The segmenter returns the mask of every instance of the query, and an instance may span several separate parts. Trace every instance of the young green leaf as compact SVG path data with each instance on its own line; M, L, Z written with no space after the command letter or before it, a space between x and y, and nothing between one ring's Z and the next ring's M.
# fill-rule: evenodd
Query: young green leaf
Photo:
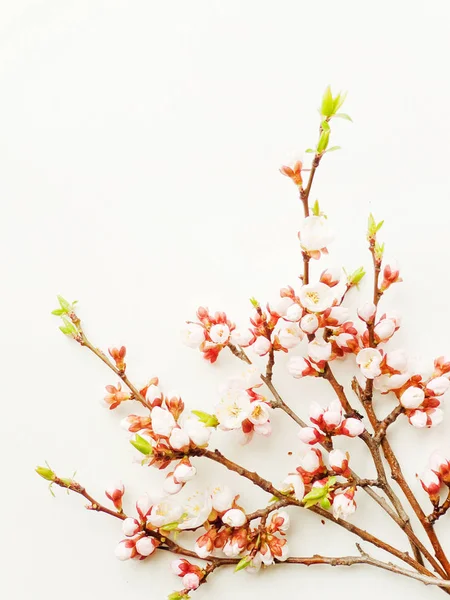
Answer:
M192 413L198 417L199 421L205 424L205 426L210 427L216 427L219 423L219 422L216 416L202 411L199 411L193 410Z
M325 151L328 145L330 136L330 130L326 131L322 131L317 147L317 153L321 153Z
M320 216L320 211L319 200L318 202L317 198L312 207L312 212L314 216Z
M152 447L149 441L148 441L144 438L138 434L136 434L134 439L130 440L130 442L136 450L137 450L143 454L148 456L148 455L152 454Z
M51 314L56 316L60 316L67 313L66 312L64 309L56 309L52 311Z
M332 116L333 112L333 98L330 85L325 90L322 100L321 109L321 114L326 117Z
M357 286L365 275L366 273L364 269L365 268L361 266L352 273L347 276L347 280L349 285L352 286Z
M327 153L339 150L342 148L339 146L334 146L332 147L327 149L326 151Z
M323 120L321 124L322 131L330 131L330 126L327 120Z
M244 569L250 565L252 561L251 557L247 556L243 558L242 558L236 566L234 570L234 572L237 572Z
M353 122L352 118L347 114L345 113L338 113L334 115L334 118L341 118L347 120L351 122Z
M345 101L347 96L347 92L340 92L333 100L333 115L335 115L340 108L341 108Z
M54 481L56 476L55 474L51 469L46 467L38 466L35 470L37 474L48 481Z
M315 153L316 151L315 149L309 148L304 151L307 153Z
M57 295L57 298L59 302L61 309L62 309L66 312L69 312L71 307L70 303L66 300L60 295Z

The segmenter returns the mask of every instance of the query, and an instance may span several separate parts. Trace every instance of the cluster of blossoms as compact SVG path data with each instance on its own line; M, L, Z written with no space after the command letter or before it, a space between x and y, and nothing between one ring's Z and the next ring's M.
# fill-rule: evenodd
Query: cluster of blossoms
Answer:
M239 435L239 440L241 444L249 443L255 433L264 436L270 435L272 430L270 420L272 410L269 399L254 390L263 386L260 374L256 368L250 367L239 376L230 378L227 383L221 390L221 399L215 410L215 415L219 424L219 428L225 431L237 431Z
M187 321L181 337L189 347L200 350L207 362L215 363L224 348L246 363L246 371L230 379L220 390L220 399L211 413L196 411L186 414L183 400L175 392L164 394L156 377L139 390L126 377L125 346L109 348L110 359L87 340L73 305L60 296L55 315L62 317L61 331L101 358L121 380L117 385L108 385L102 403L111 410L134 399L145 409L145 415L130 414L121 421L133 445L143 456L142 463L167 471L160 496L144 494L136 503L136 517L127 516L121 507L125 490L121 482L111 486L104 492L117 510L109 510L93 500L82 486L72 480L58 478L49 467L38 467L37 473L47 480L84 496L91 510L103 511L122 520L124 538L114 551L119 560L142 560L154 554L158 548L207 561L204 569L183 558L172 561L172 572L182 580L183 590L169 595L169 600L187 600L216 567L228 564L252 572L289 558L286 535L291 521L285 507L310 508L402 560L415 571L398 570L424 582L442 586L442 578L450 582L450 565L432 524L450 509L450 454L435 451L419 481L432 502L433 512L427 516L405 478L387 437L387 428L402 414L416 428L430 428L443 422L442 402L450 384L450 358L436 358L432 375L421 374L411 367L405 351L387 346L401 326L399 315L379 310L379 302L391 285L402 281L397 265L384 259L384 244L378 243L377 234L382 225L369 216L367 238L375 272L372 299L360 305L353 317L343 304L349 290L358 285L365 273L362 267L349 275L342 269L326 268L314 282L310 281L310 260L319 261L334 238L329 221L317 202L310 207L309 196L315 172L325 154L338 147L328 148L331 118L350 118L339 111L346 95L333 97L328 87L322 100L319 139L314 154L307 186L303 187L303 166L300 161L280 169L297 187L305 216L298 235L303 262L302 285L282 287L278 298L264 307L252 297L253 309L246 326L238 327L222 312L211 313L204 306L197 309L197 322ZM227 458L220 451L207 448L215 428L237 434L241 443L247 443L256 435L269 436L272 431L272 415L277 407L302 426L298 434L303 445L294 472L288 474L276 489L271 482ZM183 501L181 491L198 472L191 459L210 458L274 496L268 504L252 514L245 511L239 501L239 496L226 487L197 492ZM277 352L288 353L287 370L296 379L314 377L329 381L338 398L325 408L315 401L309 405L309 427L280 396L272 381ZM410 538L413 554L401 551L346 521L357 509L355 495L362 486ZM350 454L334 446L336 436L359 439L367 446L376 468L377 480L363 479L350 469ZM369 430L333 373L332 361L351 359L358 375L351 383L370 424ZM429 539L433 554L422 544L385 471L384 459ZM373 398L375 393L395 399L397 404L389 415L379 418ZM315 556L308 558L292 558L289 562L338 564L339 559ZM193 550L179 546L178 535L196 531ZM252 356L267 357L263 373L252 364ZM375 564L364 551L353 562ZM376 561L377 566L396 571L395 564ZM441 493L445 485L449 490L447 499L441 502ZM353 564L350 557L346 557L344 564Z
M428 493L433 504L439 503L441 489L444 484L450 489L450 453L436 451L430 456L428 467L421 475L420 479L423 489Z

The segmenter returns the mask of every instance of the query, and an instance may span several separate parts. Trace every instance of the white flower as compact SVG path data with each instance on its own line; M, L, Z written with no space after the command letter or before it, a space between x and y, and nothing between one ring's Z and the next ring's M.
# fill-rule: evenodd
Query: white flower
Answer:
M136 543L136 549L139 554L146 557L152 554L156 549L158 544L155 539L149 536L147 536L139 539Z
M283 482L282 491L289 492L293 491L295 496L297 500L301 501L305 494L305 487L303 479L300 474L296 473L287 476Z
M356 508L356 504L353 498L349 498L345 493L341 493L337 492L334 497L332 506L333 510L333 514L335 518L339 518L346 519L355 512Z
M195 477L197 471L195 467L191 464L189 460L182 460L175 468L173 474L174 478L177 482L184 483L188 482Z
M115 555L119 560L123 561L127 560L131 558L135 555L135 543L131 540L123 540L115 547Z
M271 552L269 547L266 544L262 546L259 552L259 554L261 557L262 562L265 566L269 566L273 564L274 562L274 558Z
M283 318L292 304L293 306L293 302L292 298L286 297L282 297L273 303L269 303L269 308L270 312L275 314Z
M338 335L333 337L333 338L338 346L338 347L343 349L345 348L349 348L349 342L351 342L354 340L354 336L351 334L345 333L341 333Z
M200 447L205 446L208 442L210 438L212 432L211 428L205 426L205 424L200 421L195 417L190 417L185 420L183 427L190 439L195 445Z
M300 378L308 374L311 369L311 365L306 360L306 359L300 356L292 356L288 362L287 368L289 373L295 378Z
M310 404L309 409L309 416L311 420L318 421L323 417L325 410L318 402L314 401ZM333 403L335 402L334 400Z
M183 585L186 590L195 590L199 587L200 583L200 579L197 573L188 573L187 574L183 576L182 581Z
M303 310L301 306L299 304L295 303L288 308L288 309L284 318L289 321L294 322L298 322L301 318L303 314Z
M185 508L188 516L185 520L180 523L179 529L192 529L200 527L208 518L212 509L212 500L211 496L208 492L204 492L204 494L197 494L190 498L188 504Z
M269 405L264 402L256 401L251 403L251 411L248 417L251 423L255 425L263 425L268 421L270 417L270 413L271 409Z
M211 327L209 331L209 336L212 342L219 344L225 344L228 342L230 335L230 330L227 324L216 324Z
M312 334L318 329L319 323L318 319L316 315L312 313L307 313L300 321L300 329L307 334Z
M332 307L330 313L327 318L328 320L337 322L336 325L340 325L346 321L349 315L349 311L347 308L340 306L334 306L336 307Z
M444 476L450 473L450 452L434 451L430 457L429 461L429 465L433 472L443 475Z
M189 447L190 443L190 439L188 434L185 429L177 427L173 429L170 435L169 439L169 443L171 447L175 450L181 450Z
M377 349L369 348L365 348L358 353L356 357L356 361L360 368L362 373L366 378L371 379L378 377L381 373L380 364L382 360L382 357L380 353Z
M248 394L243 391L231 389L225 393L216 409L216 415L222 429L231 430L240 428L242 423L249 415L252 409L250 400Z
M262 556L260 552L257 552L253 558L252 559L251 563L246 567L245 571L251 574L255 574L258 573L261 567L262 561Z
M270 350L272 346L271 342L265 337L261 336L258 336L255 341L252 345L251 347L252 349L257 355L262 356L266 355Z
M320 410L323 412L323 420L326 425L330 427L336 427L340 425L342 420L343 413L342 406L338 400L333 400L329 405L324 411ZM310 410L310 417L314 418L312 415L317 412L317 408L311 405Z
M400 402L404 408L409 409L415 409L419 407L423 402L425 398L424 391L420 388L413 386L408 388L404 391L400 397Z
M443 395L447 391L450 386L450 382L447 378L443 376L439 376L430 380L426 385L427 391L436 396Z
M330 229L328 219L323 216L307 216L302 224L300 232L300 239L302 248L307 252L311 252L323 249L333 240L333 235Z
M181 506L169 500L163 500L160 502L153 505L147 518L148 523L155 527L161 527L170 523L176 522L181 517L183 510Z
M406 372L398 374L391 375L387 374L381 375L374 379L374 388L382 393L385 393L389 391L399 389L410 379L411 375L407 370Z
M175 420L173 416L169 411L157 406L153 408L151 416L152 418L152 428L155 434L162 436L169 437L172 431L176 424Z
M235 497L235 495L229 487L225 486L221 486L214 488L211 494L212 498L212 508L219 513L223 513L231 508Z
M250 344L254 337L254 335L250 329L241 328L239 329L235 329L231 334L231 339L232 343L242 347L246 347Z
M327 361L330 359L332 352L332 346L331 342L327 342L321 337L317 337L308 344L308 357L316 363L323 361Z
M319 313L324 311L332 306L334 299L334 295L332 289L324 283L317 282L317 283L303 285L300 291L299 298L302 306L311 312Z
M189 347L194 349L198 348L205 339L205 331L204 327L199 324L193 323L187 323L181 332L182 342Z
M380 321L374 328L374 332L376 337L381 341L386 341L395 333L396 327L395 322L391 319L385 318Z
M289 349L293 348L299 344L303 336L303 334L299 327L296 323L291 323L283 322L283 324L280 328L278 333L278 337L279 341L284 348Z
M410 424L417 428L423 428L427 426L427 423L428 419L427 415L424 411L418 410L414 410L408 417Z
M267 422L254 425L254 432L260 435L265 436L270 436L272 432L272 428L271 424L268 420Z
M376 305L372 302L366 301L361 307L357 309L357 313L360 319L367 323L371 323L375 315L376 311Z
M247 518L245 514L242 510L236 509L229 509L222 517L223 523L231 527L241 527L247 522Z
M330 452L329 457L329 463L330 467L334 470L338 469L341 470L345 470L348 465L348 455L339 449L335 449Z
M123 521L122 526L123 532L127 537L131 537L133 536L140 530L140 526L137 520L133 518L129 517Z
M163 491L170 495L174 495L178 493L182 489L184 484L178 481L175 481L173 473L169 473L166 477L163 484Z
M150 511L154 503L155 505L155 500L148 495L149 494L145 494L139 498L136 503L136 509L141 519L145 519Z

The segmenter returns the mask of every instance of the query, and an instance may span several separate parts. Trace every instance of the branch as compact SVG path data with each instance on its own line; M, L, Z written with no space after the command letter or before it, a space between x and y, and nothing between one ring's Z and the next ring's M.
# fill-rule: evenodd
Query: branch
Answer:
M432 514L428 516L428 521L433 524L450 509L450 488L449 486L449 491L446 499L441 506L436 506Z

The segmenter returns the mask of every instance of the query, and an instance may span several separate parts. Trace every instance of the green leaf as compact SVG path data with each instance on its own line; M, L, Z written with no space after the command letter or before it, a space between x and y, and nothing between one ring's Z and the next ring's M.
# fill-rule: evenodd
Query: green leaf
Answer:
M338 113L334 115L334 118L341 118L347 120L351 122L353 122L352 118L347 114L345 113Z
M329 123L325 120L323 120L321 124L322 131L330 131L330 127Z
M317 147L317 153L321 153L325 151L328 145L330 136L330 130L326 131L322 131Z
M251 297L250 300L251 303L254 308L258 308L260 305L258 301L255 299L257 298Z
M331 503L328 498L324 498L320 500L320 506L326 510L330 509L331 505Z
M210 427L218 427L216 426L220 423L219 422L216 416L205 412L192 410L192 413L198 417L199 421L205 424L205 426Z
M327 153L339 150L342 148L339 146L334 146L332 147L327 149L326 151Z
M52 311L51 314L56 316L60 316L67 313L66 312L64 309L56 309Z
M347 276L349 286L357 286L365 275L366 273L364 269L365 268L361 266L352 273L351 274Z
M69 312L71 308L71 304L60 295L57 295L57 298L59 302L61 309L62 309L66 312Z
M143 454L148 456L152 454L153 450L151 445L148 441L138 434L136 434L134 439L130 440L130 442L135 449L136 449Z
M340 108L341 108L345 101L347 96L347 92L340 92L333 100L333 115L335 115Z
M304 152L309 153L315 153L316 151L315 149L309 148Z
M189 600L190 596L187 594L179 592L174 592L168 596L168 600Z
M48 481L54 481L56 476L54 472L49 468L40 466L38 466L35 470L37 474L41 476L43 478Z
M305 495L303 499L303 504L304 502L306 509L316 504L328 495L328 486L323 487L313 487L309 493Z
M235 573L244 569L250 565L252 561L251 557L247 556L243 558L242 558L236 566L234 570Z
M320 216L320 209L319 202L316 198L316 200L313 206L312 207L312 212L314 216Z
M326 117L332 116L333 112L334 104L330 86L328 86L325 91L322 100L321 109L321 114Z

